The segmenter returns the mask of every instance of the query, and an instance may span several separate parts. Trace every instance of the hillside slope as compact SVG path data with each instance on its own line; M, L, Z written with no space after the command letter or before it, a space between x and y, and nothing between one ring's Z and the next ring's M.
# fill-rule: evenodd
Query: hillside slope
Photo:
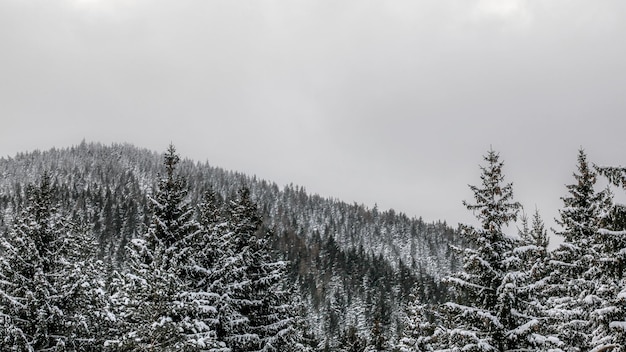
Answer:
M212 188L224 199L229 199L242 185L249 188L263 215L265 226L274 233L274 246L277 255L289 260L291 277L305 302L314 336L324 346L332 348L366 338L374 332L388 339L396 339L402 327L404 308L412 293L426 301L437 301L445 291L438 279L453 270L457 264L449 245L460 242L456 233L444 223L428 223L391 210L385 211L308 194L304 188L290 185L281 189L277 184L202 163L184 160L179 170L188 182L190 203L197 204L205 190ZM98 241L100 257L115 267L124 267L125 243L145 231L149 217L148 199L162 170L161 154L124 144L108 146L84 142L78 146L19 154L12 158L0 158L0 227L11 223L11 213L22 206L24 186L36 181L44 171L50 172L58 190L57 199L76 222L88 227Z

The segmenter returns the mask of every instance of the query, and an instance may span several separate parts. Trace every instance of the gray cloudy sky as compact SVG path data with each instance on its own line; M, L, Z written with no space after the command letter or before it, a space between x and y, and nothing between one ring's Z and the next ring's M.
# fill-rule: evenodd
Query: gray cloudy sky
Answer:
M428 1L314 0L255 1L63 0L4 0L0 4L0 155L13 155L19 151L68 146L82 141L127 142L160 151L172 140L183 156L267 178L281 184L292 182L306 186L309 191L382 208L392 208L430 220L447 219L450 224L473 219L460 202L473 197L466 184L478 184L480 158L491 145L504 157L507 177L514 182L517 197L529 210L538 205L547 221L554 217L574 168L577 148L584 146L593 162L604 164L625 164L626 98L626 2L622 0L436 0Z

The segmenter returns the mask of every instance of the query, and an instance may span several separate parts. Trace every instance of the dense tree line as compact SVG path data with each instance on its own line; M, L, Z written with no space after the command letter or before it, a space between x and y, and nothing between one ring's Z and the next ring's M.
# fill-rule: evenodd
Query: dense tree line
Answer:
M463 258L463 269L446 279L450 286L452 299L444 304L425 304L418 300L411 305L405 337L397 348L403 351L624 351L626 347L624 336L626 328L626 280L624 276L624 261L626 253L626 207L613 203L610 189L596 190L598 174L606 176L611 183L618 187L626 187L626 169L591 167L583 150L579 150L577 167L573 183L567 186L568 195L562 198L564 204L557 222L563 229L556 233L564 237L564 243L551 252L547 250L548 241L546 229L537 211L530 221L523 215L518 236L505 235L506 225L518 219L522 206L513 199L512 183L504 183L503 166L498 154L491 150L485 157L486 165L482 167L481 186L470 186L475 195L475 203L465 203L468 209L473 211L480 223L481 227L463 226L462 234L467 240L470 246L457 249Z
M165 173L151 197L151 216L145 234L131 239L126 246L127 258L121 270L106 270L104 261L96 260L96 235L73 221L71 215L59 210L52 196L56 191L47 172L43 174L39 183L26 188L22 208L1 240L0 281L0 304L3 324L0 328L0 346L2 350L29 351L88 351L111 350L143 351L147 350L259 351L306 350L297 329L298 317L287 288L285 263L271 259L267 232L263 232L257 209L246 188L242 188L236 197L219 207L209 193L197 212L188 202L186 181L175 172L180 159L171 146L165 156Z
M176 165L176 175L186 182L185 202L194 212L193 227L209 238L208 243L219 241L216 234L227 229L213 230L207 220L226 216L241 187L249 189L247 196L256 205L260 226L258 233L273 233L264 239L270 248L270 262L284 261L290 289L289 295L304 318L296 321L297 330L303 334L303 344L330 350L369 348L376 344L396 345L405 324L405 305L415 297L433 303L445 298L445 285L439 281L459 264L448 243L460 244L458 234L443 222L429 223L389 210L385 211L308 194L303 188L291 185L281 188L275 184L201 163L180 159ZM124 287L125 273L147 264L136 261L133 251L141 243L150 243L146 237L154 225L155 205L166 171L163 164L164 156L128 145L106 145L83 143L70 148L23 153L11 158L0 158L0 233L9 234L15 226L18 214L28 207L27 184L40 185L41 174L48 173L51 201L62 218L92 242L94 255L104 273L94 279L104 285L107 298L117 288ZM107 319L121 314L130 318L134 316L129 310L119 311L116 302L107 301ZM126 333L119 338L127 347L130 342ZM126 299L121 293L111 296L118 301ZM182 242L176 245L199 250ZM111 348L122 348L110 341ZM190 278L199 275L185 272ZM101 332L115 327L107 325Z
M529 218L514 199L512 184L505 182L500 156L491 149L486 155L479 186L471 186L475 201L463 203L476 215L480 227L462 225L457 232L440 222L431 224L399 214L307 194L302 187L288 186L281 190L275 184L179 158L172 146L163 156L120 144L112 147L84 143L71 149L21 154L14 159L0 159L0 325L2 350L24 351L157 350L248 351L318 350L331 351L623 351L626 345L626 282L623 274L626 251L626 206L614 203L610 189L596 189L598 177L604 176L615 188L626 188L626 169L617 167L593 167L581 149L573 183L568 185L558 220L564 243L554 250L548 251L548 233L537 209ZM518 224L518 233L509 233L512 224Z

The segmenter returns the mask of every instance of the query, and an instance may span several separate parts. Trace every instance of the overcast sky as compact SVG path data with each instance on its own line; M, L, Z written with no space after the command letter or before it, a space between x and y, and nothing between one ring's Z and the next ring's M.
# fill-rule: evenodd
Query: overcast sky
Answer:
M592 163L626 164L626 2L622 0L505 0L285 1L31 0L1 0L0 9L0 155L11 156L20 151L70 146L81 141L126 142L163 152L171 140L183 156L278 182L303 185L311 192L386 209L391 208L429 220L446 219L451 225L473 219L460 202L473 197L466 184L478 184L483 154L492 146L504 159L507 179L514 182L516 197L532 212L536 205L549 223L556 215L576 164L577 149L584 146Z

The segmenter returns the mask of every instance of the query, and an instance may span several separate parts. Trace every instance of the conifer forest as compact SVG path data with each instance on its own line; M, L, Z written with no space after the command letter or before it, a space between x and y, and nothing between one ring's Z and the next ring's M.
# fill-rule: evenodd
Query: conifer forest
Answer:
M21 153L0 160L0 351L211 351L215 352L272 351L395 351L400 352L434 351L626 351L626 206L615 201L614 193L626 191L626 168L594 165L583 149L571 152L577 166L563 190L556 230L547 229L539 209L527 210L517 201L501 155L490 148L480 160L479 184L469 186L474 199L459 200L476 219L476 224L451 225L441 221L431 223L401 213L309 194L301 185L280 187L273 182L183 158L171 144L162 154L126 144L105 145L85 142L73 147ZM552 233L563 237L563 243L549 248Z

